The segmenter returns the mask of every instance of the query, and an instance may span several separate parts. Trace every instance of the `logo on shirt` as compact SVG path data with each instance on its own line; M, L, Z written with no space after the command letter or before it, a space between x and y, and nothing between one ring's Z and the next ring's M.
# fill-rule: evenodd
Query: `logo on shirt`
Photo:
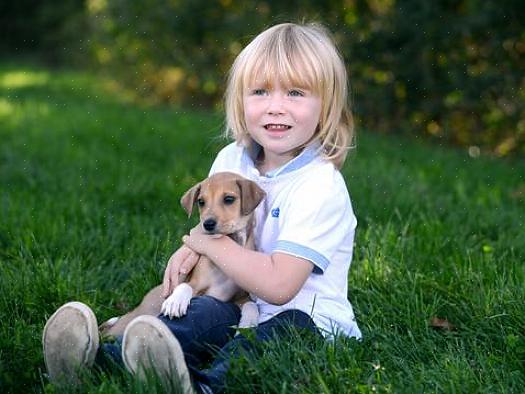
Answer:
M278 218L280 213L280 209L278 208L276 208L271 210L271 216L275 218Z

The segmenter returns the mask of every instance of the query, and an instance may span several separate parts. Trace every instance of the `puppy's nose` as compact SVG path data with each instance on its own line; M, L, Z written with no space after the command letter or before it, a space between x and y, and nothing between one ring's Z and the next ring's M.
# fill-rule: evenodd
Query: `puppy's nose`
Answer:
M209 218L211 219L208 219L203 222L203 226L205 230L211 232L215 230L217 223L215 219Z

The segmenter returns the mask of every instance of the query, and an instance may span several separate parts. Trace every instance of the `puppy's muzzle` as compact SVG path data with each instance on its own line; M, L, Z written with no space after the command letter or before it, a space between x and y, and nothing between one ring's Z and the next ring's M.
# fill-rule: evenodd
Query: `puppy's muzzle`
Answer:
M217 226L217 222L215 219L211 218L204 220L203 225L204 229L209 232L213 232L215 231Z

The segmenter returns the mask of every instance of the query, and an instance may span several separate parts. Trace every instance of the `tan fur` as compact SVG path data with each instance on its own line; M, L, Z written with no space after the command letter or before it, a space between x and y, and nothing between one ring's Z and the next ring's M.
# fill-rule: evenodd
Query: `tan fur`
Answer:
M255 245L252 234L254 225L253 212L266 193L253 182L234 173L222 172L213 175L194 186L185 193L181 199L181 204L190 217L195 204L199 207L200 219L200 225L204 233L228 235L242 246L254 249ZM205 256L201 256L197 264L186 278L186 282L192 289L192 296L203 295L210 295L222 301L235 301L242 305L248 298L247 294L243 291ZM100 326L101 336L117 336L122 335L128 323L136 317L143 314L156 316L160 314L164 299L161 295L163 285L159 285L148 292L138 307L115 321L111 319ZM213 230L205 229L204 224L210 220L216 223ZM231 204L226 202L233 197Z

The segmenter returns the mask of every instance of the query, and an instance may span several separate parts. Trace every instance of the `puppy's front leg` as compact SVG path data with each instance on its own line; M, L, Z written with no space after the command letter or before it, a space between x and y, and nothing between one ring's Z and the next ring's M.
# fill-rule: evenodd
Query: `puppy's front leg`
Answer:
M161 313L171 318L175 317L179 318L185 315L188 307L193 296L193 288L189 284L185 283L181 283L175 288L173 292L163 303L161 309Z

